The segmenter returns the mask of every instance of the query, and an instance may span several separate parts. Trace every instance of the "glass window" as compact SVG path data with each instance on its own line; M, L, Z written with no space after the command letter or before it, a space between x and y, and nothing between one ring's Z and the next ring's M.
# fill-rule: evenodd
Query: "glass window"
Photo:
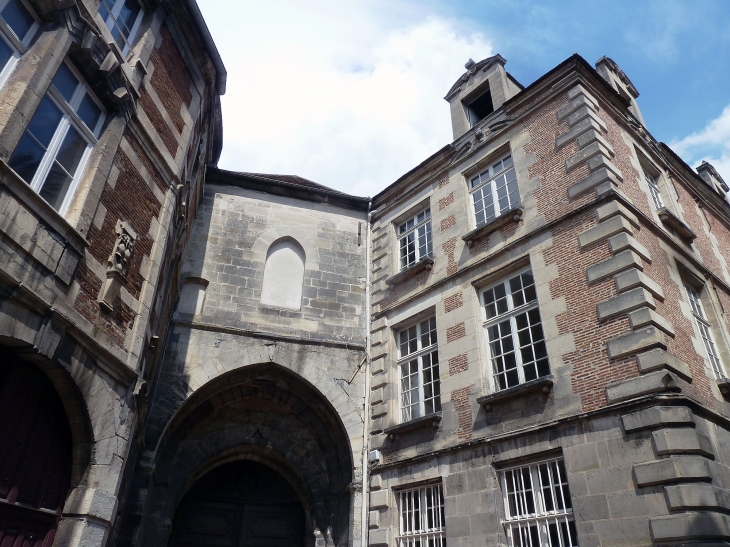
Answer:
M431 317L399 332L397 337L399 358L398 365L400 372L401 414L402 422L406 422L441 410L440 393L440 382L437 341L436 322L435 317Z
M654 205L655 209L660 209L664 207L664 205L658 183L657 177L653 176L645 170L643 171L645 180L648 186L651 198Z
M30 44L39 26L37 21L28 8L21 0L0 0L0 86L5 82L22 54Z
M485 326L495 392L548 375L550 372L544 335L542 327L532 272L528 270L512 277L484 290L481 295L486 318Z
M399 502L400 524L398 540L399 547L446 547L444 505L442 485L438 484L399 492Z
M550 460L504 470L500 473L501 477L506 519L504 523L509 547L577 547L577 537L565 467L562 459Z
M689 285L685 284L685 288L688 295L691 308L698 329L702 338L711 367L718 379L727 377L726 373L719 354L712 332L711 324L708 320L703 307L700 295L694 288Z
M398 226L398 231L401 269L408 267L422 259L433 254L432 244L431 225L430 209L426 209Z
M41 101L26 130L9 160L10 167L61 214L65 214L82 173L85 162L103 123L104 113L83 82L65 62L57 72L48 91Z
M515 172L511 156L507 156L493 163L484 171L471 179L470 186L475 212L477 227L484 225L513 208L518 206L520 202Z
M99 12L106 24L117 44L125 56L129 50L142 17L142 8L137 0L102 0L99 8Z

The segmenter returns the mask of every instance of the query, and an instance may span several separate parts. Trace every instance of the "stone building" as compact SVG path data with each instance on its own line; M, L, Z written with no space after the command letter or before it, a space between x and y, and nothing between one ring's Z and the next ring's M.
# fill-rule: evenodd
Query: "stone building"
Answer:
M205 165L218 161L222 132L219 96L225 91L226 72L197 6L193 0L1 0L0 13L0 545L40 546L109 546L120 531L119 511L137 456L138 419L143 419L150 381L154 377L178 284L182 255L202 193Z
M227 172L216 167L223 137L219 97L225 90L225 70L194 0L0 0L0 262L0 545L328 547L452 545L569 546L724 545L730 543L730 379L730 267L730 210L727 185L708 163L694 171L646 130L637 102L638 92L616 63L604 57L593 67L574 55L525 88L506 71L499 55L468 65L448 93L454 140L371 199L347 195L296 176Z

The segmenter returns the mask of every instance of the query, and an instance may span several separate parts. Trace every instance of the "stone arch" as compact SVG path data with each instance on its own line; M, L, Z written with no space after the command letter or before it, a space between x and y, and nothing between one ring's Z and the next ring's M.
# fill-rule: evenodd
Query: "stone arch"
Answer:
M312 541L314 528L333 528L333 536L344 539L348 533L347 525L354 465L350 438L335 408L314 386L286 368L273 362L264 362L230 371L205 384L189 397L167 423L154 455L155 470L145 513L149 516L143 526L139 545L164 545L171 531L171 524L177 505L195 480L216 466L234 459L253 459L271 466L291 483L301 498L307 515L307 530Z
M268 251L272 244L281 239L290 239L296 241L302 248L306 256L306 271L315 271L319 269L319 260L320 260L318 248L312 237L303 230L290 226L278 226L270 228L264 232L257 238L252 247L253 256L257 260L264 262Z
M301 309L301 303L306 262L306 254L303 248L295 238L283 237L273 242L268 248L265 260L261 293L261 304L297 310Z

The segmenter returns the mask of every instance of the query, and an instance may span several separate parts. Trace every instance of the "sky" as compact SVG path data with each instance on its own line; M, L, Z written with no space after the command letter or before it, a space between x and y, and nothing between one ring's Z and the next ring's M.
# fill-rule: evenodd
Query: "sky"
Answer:
M506 69L525 87L576 52L592 64L605 54L618 63L640 92L638 102L650 133L673 148L689 165L696 167L703 159L711 162L730 185L730 0L562 0L558 1L494 0L268 0L261 2L234 0L197 0L229 74L226 94L222 97L224 145L219 167L234 171L297 175L354 195L373 196L452 140L449 106L443 97L462 72L469 57L477 61L499 52L507 61Z

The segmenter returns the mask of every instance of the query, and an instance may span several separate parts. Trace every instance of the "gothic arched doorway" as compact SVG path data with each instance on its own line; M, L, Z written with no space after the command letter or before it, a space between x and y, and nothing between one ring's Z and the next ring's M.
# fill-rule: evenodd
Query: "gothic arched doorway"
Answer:
M208 473L195 483L184 496L176 512L169 547L302 547L304 543L304 513L302 505L293 489L283 477L265 465L251 461L236 461L221 466Z
M16 358L0 348L0 545L21 545L25 547L48 547L52 545L56 530L68 492L72 463L72 443L70 427L60 398L50 381L33 365Z

